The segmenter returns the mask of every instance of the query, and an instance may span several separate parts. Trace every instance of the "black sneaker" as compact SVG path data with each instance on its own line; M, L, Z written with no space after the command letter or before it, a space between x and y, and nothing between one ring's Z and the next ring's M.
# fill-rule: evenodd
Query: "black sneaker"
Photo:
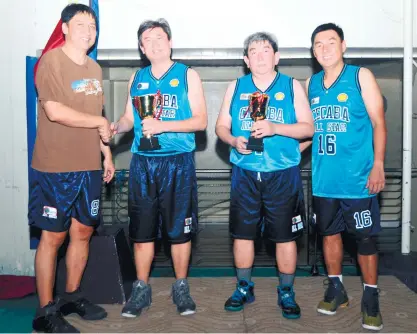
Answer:
M293 290L293 286L277 286L278 298L278 306L281 308L283 317L290 319L296 319L300 318L301 314L300 308L298 304L296 303L295 298L295 294Z
M320 301L317 307L317 312L327 315L334 315L339 307L343 308L349 306L349 301L347 293L342 283L338 277L332 277L325 280L324 284L328 286L324 295L324 300Z
M240 311L244 308L244 304L248 304L255 301L254 288L254 282L249 282L245 280L240 280L236 285L236 289L232 295L226 302L224 306L225 310L235 312Z
M191 297L188 283L186 279L178 279L172 286L172 295L173 303L177 306L177 310L180 315L190 315L196 313L196 305Z
M37 309L35 317L32 323L33 330L37 332L50 333L80 333L80 331L78 330L67 321L63 317L62 313L58 309L58 305L54 302L50 302L47 306Z
M379 293L377 288L370 287L366 286L363 293L362 301L361 305L362 319L362 327L369 330L373 330L378 331L383 328L383 323L379 307Z
M101 307L92 303L85 298L83 296L79 288L74 292L70 293L66 293L60 297L60 311L65 315L73 314L73 313L77 314L85 320L99 320L103 319L107 317L107 313L104 308Z
M129 299L123 308L121 314L123 317L132 318L139 316L144 308L149 308L152 302L152 291L151 286L140 280L138 280L133 283L133 288Z

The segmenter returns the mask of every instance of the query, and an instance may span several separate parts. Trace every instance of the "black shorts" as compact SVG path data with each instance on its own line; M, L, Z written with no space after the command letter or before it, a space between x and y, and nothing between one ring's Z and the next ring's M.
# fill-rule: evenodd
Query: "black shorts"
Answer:
M174 155L150 157L137 154L133 154L130 167L128 208L129 214L129 237L136 242L147 242L154 241L160 235L172 243L187 243L197 230L197 188L195 166L193 152Z
M102 184L102 170L59 173L49 173L33 170L33 176L30 186L29 203L28 212L29 224L37 227L43 230L54 232L63 232L69 230L71 223L71 218L75 218L81 223L88 226L97 226L100 222L100 203Z
M292 241L298 238L302 235L304 227L304 215L305 211L304 206L303 193L300 170L298 166L283 170L274 172L256 172L243 169L233 165L232 170L231 200L230 217L230 231L233 238L238 239L254 240L260 236L262 231L267 238L274 242L279 243Z
M339 199L313 196L313 209L314 213L313 220L317 225L319 232L323 235L334 235L342 232L346 230L352 233L367 236L375 235L381 231L380 216L380 210L377 198L376 196L368 198L354 199Z

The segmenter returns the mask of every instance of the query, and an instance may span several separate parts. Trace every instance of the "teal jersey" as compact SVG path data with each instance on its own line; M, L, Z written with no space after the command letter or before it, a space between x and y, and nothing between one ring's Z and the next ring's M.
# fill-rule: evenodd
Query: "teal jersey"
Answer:
M322 71L312 76L310 80L308 94L315 125L315 132L312 145L312 183L314 196L337 198L365 198L375 196L370 195L366 186L369 174L373 166L374 157L373 144L373 128L362 97L359 79L359 66L345 65L336 81L327 90L324 85L324 72Z
M278 72L274 80L265 92L263 92L255 86L251 73L242 77L237 80L235 90L231 101L230 112L232 120L232 135L236 137L241 136L249 138L253 122L247 109L249 104L249 95L258 92L264 93L269 96L269 100L266 117L268 121L279 124L293 124L297 122L294 106L293 78ZM253 152L248 155L241 154L233 147L230 154L230 159L231 163L244 169L259 172L271 172L297 166L300 162L299 142L295 139L278 135L268 137L264 137L264 152Z
M152 75L151 66L146 67L136 72L130 91L131 97L152 94L156 94L159 89L163 97L163 107L160 119L165 122L186 120L192 117L192 113L188 99L187 66L180 63L174 62L165 74L161 78L157 79ZM163 156L195 151L195 133L179 133L172 132L162 133L156 136L162 149L151 151L138 151L140 138L142 137L142 131L141 120L132 102L134 118L134 131L135 137L131 149L132 153L149 156Z

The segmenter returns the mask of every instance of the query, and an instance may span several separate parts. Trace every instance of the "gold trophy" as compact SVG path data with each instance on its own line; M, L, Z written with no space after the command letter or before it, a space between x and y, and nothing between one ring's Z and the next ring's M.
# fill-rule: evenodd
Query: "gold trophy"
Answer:
M132 96L132 102L140 119L144 119L153 118L157 119L161 116L163 103L163 99L162 95L159 91L155 94L151 94L139 96ZM140 138L139 151L146 151L157 150L161 148L159 143L158 138L151 135Z
M250 112L250 116L254 122L260 120L264 120L266 117L268 104L269 100L269 96L264 93L256 92L249 96L249 104L247 112ZM248 140L247 149L252 151L263 152L264 149L263 138L255 138L251 135Z

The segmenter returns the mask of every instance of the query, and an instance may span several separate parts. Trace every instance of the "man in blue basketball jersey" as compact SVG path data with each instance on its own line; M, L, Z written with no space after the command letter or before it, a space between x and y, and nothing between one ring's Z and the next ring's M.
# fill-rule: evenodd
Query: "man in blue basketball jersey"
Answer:
M243 309L245 303L254 302L254 284L251 280L251 272L254 260L254 241L263 229L264 235L276 244L276 258L279 271L278 303L284 317L291 319L299 318L301 314L300 309L296 302L293 287L297 258L296 239L302 235L304 222L303 191L299 167L300 155L298 140L310 137L314 132L312 116L304 90L298 81L275 70L279 60L278 44L274 37L263 32L250 35L244 42L244 60L251 73L232 82L226 92L216 125L216 132L220 139L232 147L230 158L232 165L231 203L230 214L230 231L234 241L234 255L237 272L237 286L235 291L225 304L225 309L229 311L238 311ZM269 96L266 119L253 122L248 111L249 96L256 92L263 93ZM251 135L256 138L263 138L264 151L247 150L248 139Z
M207 115L204 95L201 81L196 71L171 60L171 30L164 18L156 21L144 21L138 29L138 39L140 51L150 62L150 66L140 69L132 75L128 85L129 92L125 112L119 121L111 126L115 134L134 130L135 137L131 150L133 154L130 168L129 191L129 235L134 244L134 254L138 281L134 281L132 294L122 311L123 317L135 317L151 304L151 287L148 282L154 254L154 243L160 227L163 236L172 244L171 251L176 278L172 288L172 296L178 312L182 315L195 314L196 306L190 294L187 276L191 247L191 236L197 229L197 190L194 158L195 142L194 132L204 130L207 125ZM157 108L159 115L155 118L141 120L132 102L133 97L159 93L162 95L161 109ZM140 143L142 138L157 135L160 148L155 150L142 150Z
M319 232L324 236L323 243L324 256L329 277L329 284L324 296L317 308L319 313L331 315L335 314L338 306L348 306L348 297L342 282L342 270L343 248L341 233L345 230L352 232L357 239L358 261L363 275L364 289L362 300L362 324L365 329L380 330L383 326L379 306L377 284L377 250L375 235L381 230L379 207L376 196L385 186L384 160L386 141L386 129L382 95L374 76L368 69L345 64L342 56L346 48L343 30L333 23L319 25L314 31L311 38L313 51L323 70L307 80L306 85L315 125L315 133L312 143L312 168L313 200L315 219ZM309 143L301 143L301 149L305 148Z

